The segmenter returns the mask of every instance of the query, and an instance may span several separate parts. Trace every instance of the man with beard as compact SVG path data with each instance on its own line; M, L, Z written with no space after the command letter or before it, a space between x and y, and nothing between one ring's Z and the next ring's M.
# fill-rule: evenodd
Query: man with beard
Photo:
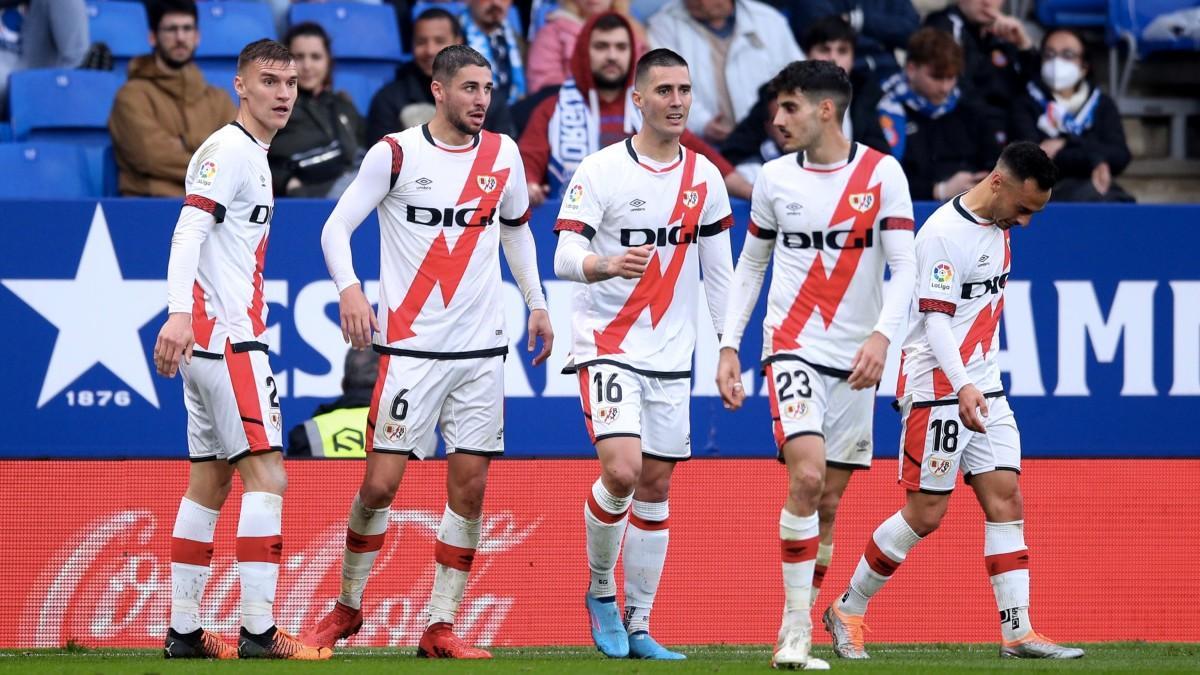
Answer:
M339 291L342 335L355 349L373 348L380 356L378 375L366 423L366 474L350 508L339 598L330 613L301 634L306 643L328 647L355 634L363 624L363 594L369 573L385 541L391 506L410 456L422 459L435 455L439 425L447 453L447 502L433 551L436 565L425 630L416 653L421 657L487 659L491 654L464 641L452 631L481 535L483 498L490 461L503 453L504 360L511 338L505 334L505 313L501 311L500 247L530 311L527 348L532 351L539 335L544 343L532 364L541 365L551 353L553 335L540 282L522 164L515 143L508 137L481 130L493 90L493 74L486 58L463 44L445 47L434 59L432 88L438 109L430 123L385 136L367 154L356 177L324 225L321 242L327 266ZM377 208L381 241L379 310L376 318L355 273L350 246L352 232Z
M197 8L194 0L158 0L149 6L151 54L133 59L128 68L128 80L117 93L108 123L119 169L119 192L124 196L183 197L185 176L191 156L215 130L235 119L236 110L225 91L207 83L192 59L201 36L197 26Z
M531 204L538 207L547 197L559 195L584 157L635 134L643 124L641 114L632 102L634 55L638 53L630 23L620 13L608 12L592 17L581 29L571 61L572 78L565 82L557 95L543 100L534 111L519 141L529 187ZM710 160L720 172L730 195L748 199L753 189L716 150L686 129L679 143Z

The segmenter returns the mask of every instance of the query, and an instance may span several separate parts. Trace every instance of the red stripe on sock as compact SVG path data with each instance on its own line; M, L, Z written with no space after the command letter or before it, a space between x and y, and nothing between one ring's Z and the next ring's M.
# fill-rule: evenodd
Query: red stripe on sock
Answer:
M346 547L350 552L357 553L361 553L372 552L381 550L385 537L386 533L382 533L375 535L366 535L360 534L348 528L346 539Z
M820 589L828 569L827 565L816 564L814 568L812 587L815 589Z
M669 518L659 521L650 521L642 518L631 512L630 515L629 525L645 531L658 531L668 529Z
M1029 553L1027 548L1022 550L985 556L985 562L989 576L993 576L1016 570L1024 569L1028 569L1029 565Z
M279 564L281 557L283 544L281 535L258 537L236 537L236 554L238 562L261 562Z
M202 566L209 566L213 555L213 543L199 541L176 537L172 537L171 548L171 561L181 563Z
M607 524L616 524L624 517L627 510L617 514L611 514L600 507L593 494L589 493L587 501L587 505L592 515L601 522Z
M445 566L463 571L470 571L476 551L476 549L459 547L448 544L438 539L435 546L435 558L436 562Z
M819 543L819 537L812 537L807 539L795 540L781 539L780 542L782 563L797 563L806 562L810 560L815 560Z
M864 557L870 568L878 574L889 577L894 573L901 563L893 560L881 551L872 536L869 538L867 547L864 553Z

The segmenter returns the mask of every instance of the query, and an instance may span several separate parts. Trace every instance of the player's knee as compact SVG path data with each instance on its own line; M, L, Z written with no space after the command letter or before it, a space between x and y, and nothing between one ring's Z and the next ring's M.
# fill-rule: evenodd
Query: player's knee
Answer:
M649 480L643 475L637 486L635 498L640 501L651 502L660 502L665 501L669 498L670 486L670 474L666 474Z
M832 523L836 517L836 513L840 503L841 496L835 493L830 492L826 492L821 495L818 505L818 512L820 521L824 523Z
M486 473L481 473L468 476L457 476L451 485L450 494L451 506L454 511L463 517L469 519L475 519L482 513L482 509L486 487Z
M991 494L984 504L985 516L992 522L1007 522L1023 519L1023 499L1019 487L1015 482L1010 486L1005 486Z
M824 478L822 471L816 467L803 466L791 471L789 478L789 497L796 503L802 505L816 506L820 499L823 486Z
M637 489L640 476L640 468L629 464L621 463L603 467L603 482L607 490L615 496L623 496L632 494Z
M387 477L373 476L366 476L360 488L360 499L366 507L374 509L390 506L393 501L400 482L391 480Z
M911 509L906 507L902 515L914 533L921 537L927 536L937 530L947 510L936 505L930 505L922 508Z

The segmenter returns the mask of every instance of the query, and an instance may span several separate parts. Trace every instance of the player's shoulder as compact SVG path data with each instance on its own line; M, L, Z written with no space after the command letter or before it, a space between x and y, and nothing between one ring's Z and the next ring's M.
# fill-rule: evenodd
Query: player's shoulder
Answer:
M218 172L225 174L242 171L250 156L247 151L251 149L258 150L247 145L241 129L232 123L223 126L212 133L205 139L193 154L189 165L199 171L199 178L203 181L206 177L211 182Z
M611 171L621 162L626 161L625 158L628 153L623 140L600 149L584 157L574 173L590 176L598 172Z
M924 240L940 239L958 245L976 236L981 228L966 220L958 211L953 199L942 204L930 215L919 229L917 239Z
M759 180L765 180L773 182L784 180L794 180L797 175L801 175L797 152L790 152L763 163L759 175Z
M889 153L884 153L863 144L859 144L861 150L867 155L875 154L880 155L877 161L875 172L877 176L884 180L903 180L907 182L901 163L894 156Z

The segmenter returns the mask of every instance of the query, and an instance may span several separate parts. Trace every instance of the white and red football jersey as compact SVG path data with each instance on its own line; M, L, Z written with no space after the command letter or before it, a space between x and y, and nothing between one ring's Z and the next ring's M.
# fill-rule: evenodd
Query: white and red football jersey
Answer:
M890 337L896 326L880 327L884 268L887 257L881 234L890 230L913 231L913 210L907 180L899 163L893 158L856 142L846 162L823 166L806 161L804 153L788 154L765 164L754 187L749 234L774 241L773 268L763 335L763 360L779 354L793 354L816 366L849 372L855 353L874 329ZM893 244L911 249L911 235L905 235L905 241ZM895 324L903 320L903 309L898 309Z
M682 146L677 160L664 164L639 156L630 138L587 156L577 169L563 199L555 230L579 233L590 240L589 251L601 256L621 255L629 248L653 243L655 248L643 277L636 279L615 278L577 286L573 302L573 357L576 367L599 362L617 363L650 375L678 377L690 375L695 340L700 281L699 247L705 238L724 234L734 223L724 180L714 165L702 156ZM723 306L713 317L723 316Z
M530 216L523 164L516 145L510 137L483 131L466 146L452 149L437 142L424 125L383 137L392 152L391 188L378 206L381 241L378 342L398 353L429 358L497 355L506 353L509 340L504 334L505 316L502 310L498 226L526 224Z
M207 235L201 248L198 268L192 291L192 325L197 351L223 354L225 339L236 345L260 342L266 330L267 308L263 295L263 270L274 204L271 174L267 159L268 146L260 142L235 121L214 132L193 155L186 174L184 204L210 213L216 222Z
M999 323L1004 303L1004 291L1011 268L1011 252L1008 232L976 216L962 204L960 195L938 208L920 229L916 237L917 277L910 319L910 331L904 346L896 398L911 394L916 402L936 400L955 394L948 378L939 366L927 338L923 313L942 312L951 316L951 326L968 379L983 393L1001 392L1002 386L997 356L999 349Z

